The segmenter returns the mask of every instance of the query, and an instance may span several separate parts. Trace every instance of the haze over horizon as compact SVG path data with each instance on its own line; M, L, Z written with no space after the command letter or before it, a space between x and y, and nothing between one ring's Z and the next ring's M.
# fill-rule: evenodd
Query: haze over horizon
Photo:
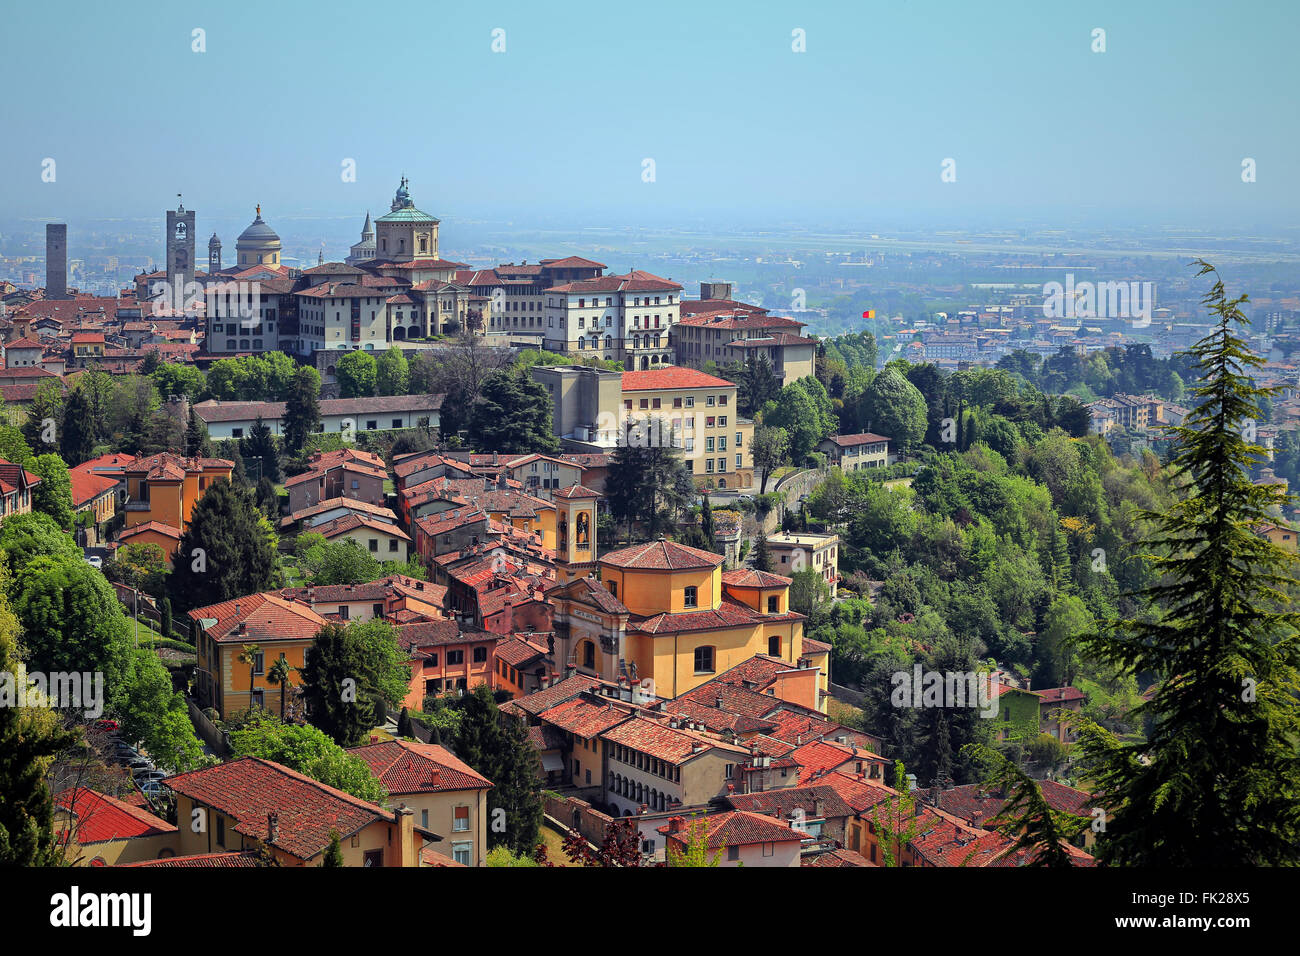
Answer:
M29 5L9 11L10 36L61 36L58 58L40 43L14 43L1 67L7 128L28 131L0 155L0 218L10 222L156 219L180 194L210 224L249 222L255 204L287 235L296 223L382 215L401 175L409 176L416 205L445 220L553 225L801 228L831 224L867 230L1051 227L1293 234L1300 203L1300 137L1288 99L1295 87L1293 50L1300 14L1295 5L1263 3L1220 9L1208 3L1096 3L1087 14L1025 2L993 8L932 0L878 4L755 5L743 17L675 1L631 10L586 2L561 11L514 3L482 8L398 3L367 16L337 18L300 1L249 10L181 3L139 18L130 4ZM1241 181L1244 158L1257 162L1257 182ZM192 52L194 28L205 30L206 53ZM1105 29L1106 52L1092 52L1094 28ZM955 159L956 182L941 181L942 162ZM44 159L56 161L56 181L41 181ZM356 182L340 177L347 159L356 161ZM803 30L807 52L793 52L794 30ZM505 52L493 53L495 29L504 30ZM646 159L654 161L654 181L643 180Z

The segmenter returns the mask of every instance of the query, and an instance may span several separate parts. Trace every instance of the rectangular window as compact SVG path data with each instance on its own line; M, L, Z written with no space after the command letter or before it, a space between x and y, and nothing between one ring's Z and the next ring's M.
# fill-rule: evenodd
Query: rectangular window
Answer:
M464 661L464 650L450 650L446 652L446 662L448 666L459 665L463 665Z
M688 608L693 608L698 606L697 588L693 586L689 586L684 589L684 606Z
M472 844L466 843L455 843L452 847L454 861L463 865L468 866L472 865L471 859L472 851Z
M487 647L475 647L473 650L473 659L474 663L485 663L487 659Z
M453 832L467 832L470 828L470 808L467 806L457 806L454 810Z

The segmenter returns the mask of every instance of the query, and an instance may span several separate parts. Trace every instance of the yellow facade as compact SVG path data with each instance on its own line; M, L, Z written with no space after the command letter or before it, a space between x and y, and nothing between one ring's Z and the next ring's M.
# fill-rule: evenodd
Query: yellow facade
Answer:
M299 669L305 666L307 649L314 643L310 638L271 642L257 642L263 656L263 668L254 675L249 665L238 661L244 646L238 643L218 643L205 635L199 641L197 667L200 672L206 672L220 691L212 702L222 719L250 708L253 700L250 689L262 692L264 708L279 715L281 687L270 683L265 676L278 658L284 656L291 669L284 693L286 706L294 700L294 688L301 686Z
M722 592L720 568L704 568L670 572L660 571L622 569L607 565L602 565L601 577L607 588L634 614L651 615L667 612L673 613L716 608L721 600ZM687 588L695 588L695 603L689 606Z

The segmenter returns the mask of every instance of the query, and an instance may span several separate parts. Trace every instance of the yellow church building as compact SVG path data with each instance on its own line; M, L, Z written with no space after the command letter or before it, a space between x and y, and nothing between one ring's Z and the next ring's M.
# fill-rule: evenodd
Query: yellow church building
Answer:
M828 649L818 643L805 649L803 635L804 616L789 609L789 578L750 569L723 571L724 556L662 539L617 550L596 559L594 492L577 486L556 494L559 527L570 529L561 535L556 557L558 584L546 592L554 611L556 663L568 673L580 673L612 681L628 679L659 698L677 698L758 654L829 671Z

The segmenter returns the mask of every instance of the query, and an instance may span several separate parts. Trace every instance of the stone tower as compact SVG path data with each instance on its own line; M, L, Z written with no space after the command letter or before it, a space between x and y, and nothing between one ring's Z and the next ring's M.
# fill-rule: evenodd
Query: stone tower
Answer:
M46 278L45 291L47 299L69 299L67 291L67 226L63 223L48 223L46 227Z
M208 243L208 274L216 274L222 269L222 246L220 240L215 231Z
M167 211L166 253L164 269L168 281L173 284L175 298L179 301L184 294L186 286L194 281L196 259L195 250L195 211L185 211L182 203L178 202L178 209Z
M597 548L596 535L596 506L599 496L595 491L575 483L571 486L554 491L554 500L557 510L557 542L555 562L557 581L566 583L580 577L585 577L596 569Z

